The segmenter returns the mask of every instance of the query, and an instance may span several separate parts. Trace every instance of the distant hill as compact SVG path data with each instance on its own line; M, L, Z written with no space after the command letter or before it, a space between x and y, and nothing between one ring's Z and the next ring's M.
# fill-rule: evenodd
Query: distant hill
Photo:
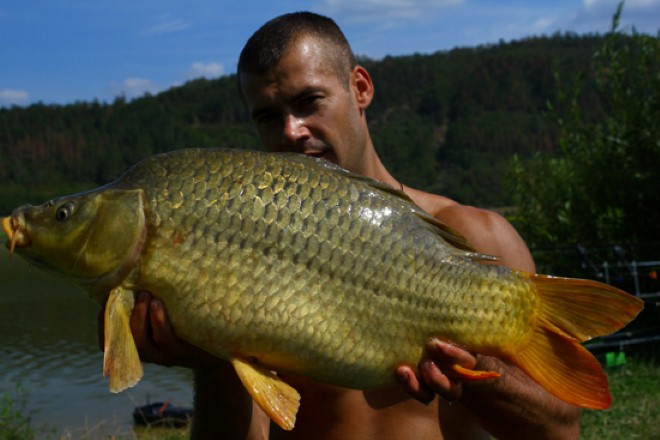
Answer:
M387 167L406 184L452 197L463 203L492 207L506 206L510 203L505 184L508 161L514 152L524 156L538 150L553 152L557 142L557 130L544 115L548 102L554 99L557 89L554 71L566 80L580 73L589 78L590 57L602 41L602 37L562 34L474 48L464 48L430 54L359 60L372 74L377 95L367 114L375 143ZM0 214L24 202L40 202L47 198L97 186L111 180L140 158L160 152L187 147L226 147L259 148L259 141L236 90L234 75L213 80L198 79L156 95L128 101L119 97L112 103L80 102L65 106L37 104L25 108L0 109ZM599 118L600 106L596 93L584 90L582 108L593 118Z

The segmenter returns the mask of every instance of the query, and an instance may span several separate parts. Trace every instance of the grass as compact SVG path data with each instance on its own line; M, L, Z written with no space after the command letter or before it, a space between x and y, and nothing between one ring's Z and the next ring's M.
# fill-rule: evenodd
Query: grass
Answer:
M0 397L0 440L29 440L35 438L35 431L30 427L31 415L26 408L27 402L22 388L18 385L15 391L3 393Z
M189 438L189 429L185 428L180 429L149 427L138 427L128 430L111 427L108 423L101 422L93 426L88 426L72 431L68 429L58 433L56 429L45 426L34 426L32 422L33 412L28 410L28 396L21 386L17 385L13 391L0 394L0 440L28 440L41 439L64 440L90 440L94 439L115 440L137 439L144 440L181 440Z
M584 411L581 422L581 439L589 440L626 439L660 439L660 364L651 360L633 359L625 365L608 371L611 392L613 397L613 403L610 409L606 411Z
M99 439L110 440L185 440L189 439L189 432L187 429L169 428L153 428L149 427L143 428L139 428L126 432L112 432L106 430L100 425L95 427L89 428L81 432L72 433L70 432L65 432L55 437L45 437L60 440L95 440Z
M587 440L650 439L655 438L660 439L660 362L647 359L632 358L623 366L607 370L613 399L612 407L606 411L584 411L581 422L581 439ZM38 428L31 426L31 414L26 410L27 399L18 386L15 392L3 394L0 398L0 440L65 439L101 439L182 440L188 438L188 433L185 429L181 430L157 428L148 428L125 432L104 432L104 426L89 427L83 432L74 436L70 433L55 434L42 427Z

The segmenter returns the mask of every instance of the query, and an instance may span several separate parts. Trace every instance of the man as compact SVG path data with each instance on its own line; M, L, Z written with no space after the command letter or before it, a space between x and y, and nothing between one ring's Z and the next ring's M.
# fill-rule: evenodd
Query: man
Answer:
M297 377L281 376L301 393L301 407L295 429L288 433L270 425L266 416L252 402L229 365L177 339L160 302L145 292L138 295L131 325L143 360L169 365L182 365L195 368L195 414L193 438L251 438L350 439L431 439L488 438L486 431L500 438L577 438L579 430L579 410L551 396L516 368L497 359L473 354L437 340L430 341L427 347L428 357L420 363L417 374L409 367L400 367L394 372L402 387L368 392L330 387ZM241 54L237 76L239 88L265 148L270 151L290 151L318 157L401 189L426 211L464 235L480 253L502 256L501 264L529 272L536 271L531 256L523 241L508 222L495 213L461 205L445 197L426 193L403 185L386 170L375 151L369 132L365 113L373 98L374 88L368 72L359 66L343 34L332 20L312 13L294 13L279 17L267 23L252 36ZM464 383L447 371L447 367L456 363L471 368L503 372L502 378L490 381Z

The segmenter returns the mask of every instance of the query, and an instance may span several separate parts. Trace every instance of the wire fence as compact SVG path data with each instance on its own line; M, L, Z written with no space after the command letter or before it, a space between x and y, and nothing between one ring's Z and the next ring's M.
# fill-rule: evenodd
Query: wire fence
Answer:
M615 351L622 352L656 352L660 344L660 280L658 274L660 269L660 242L639 244L614 244L594 246L581 245L532 249L537 265L539 273L593 279L615 286L645 301L645 308L632 323L618 332L589 342L584 345L594 353L610 355Z

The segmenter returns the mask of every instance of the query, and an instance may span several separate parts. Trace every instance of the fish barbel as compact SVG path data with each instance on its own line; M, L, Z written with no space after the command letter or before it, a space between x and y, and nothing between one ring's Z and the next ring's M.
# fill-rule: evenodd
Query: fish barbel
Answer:
M622 328L640 312L643 302L619 290L597 282L529 274L479 261L487 257L476 253L461 237L414 205L404 194L380 182L361 177L329 163L303 156L216 149L189 149L146 158L110 184L88 192L52 200L40 206L22 206L1 221L11 250L45 269L68 276L106 306L104 375L109 375L111 390L116 392L136 384L143 374L129 325L135 291L149 291L163 302L178 337L216 356L231 361L247 390L268 414L285 429L293 429L299 398L297 392L270 371L279 371L343 387L370 389L394 385L394 369L400 364L418 365L429 337L437 337L482 354L500 357L513 363L551 393L572 404L587 408L606 409L611 403L607 379L597 360L579 343ZM455 368L465 379L480 380L498 375Z

